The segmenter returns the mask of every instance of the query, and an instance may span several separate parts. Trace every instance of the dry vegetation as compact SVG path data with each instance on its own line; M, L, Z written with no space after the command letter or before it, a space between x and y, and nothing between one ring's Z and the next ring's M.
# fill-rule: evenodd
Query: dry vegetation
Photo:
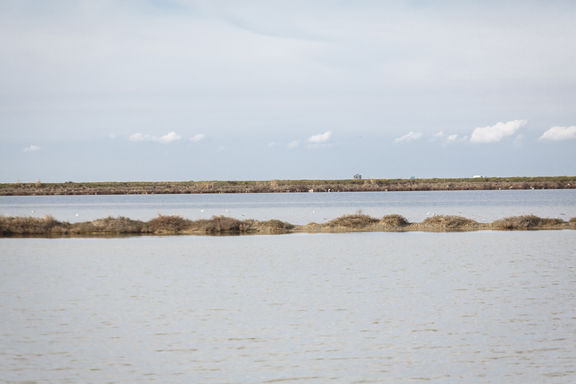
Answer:
M40 181L33 183L6 183L0 184L0 195L82 195L97 194L101 195L120 194L171 194L234 193L266 193L289 192L348 192L371 191L416 191L449 190L547 189L571 189L576 188L576 177L572 176L564 177L523 177L501 178L484 177L479 178L443 179L374 179L318 180L282 180L260 181L198 181L176 182L82 182L44 183Z
M352 215L346 215L332 220L325 224L329 227L334 228L342 227L345 228L364 228L372 225L379 222L379 219L371 217L367 215L361 214L354 214Z
M146 222L122 217L110 217L87 222L74 223L60 222L49 216L43 218L23 217L8 217L0 216L0 237L31 236L36 237L89 236L163 235L227 235L260 234L313 233L348 232L395 232L416 231L449 232L485 230L547 230L576 229L576 218L572 218L568 221L556 218L541 218L534 215L503 218L490 223L480 223L467 218L456 216L434 216L426 219L420 223L411 223L401 215L387 215L380 219L362 214L354 214L340 217L322 224L312 223L305 225L294 225L278 220L259 221L255 220L243 220L221 216L192 221L178 216L159 216Z
M545 229L549 228L552 229L565 223L562 219L554 218L542 218L532 215L528 215L524 216L510 217L498 220L492 223L492 228L498 230L520 230L541 229ZM569 223L574 223L574 218L572 218Z
M427 218L419 225L425 229L441 231L466 231L475 230L479 229L479 223L471 219L459 216L438 215Z
M408 220L404 217L400 215L396 214L390 214L392 215L387 215L381 218L379 222L382 226L383 226L387 228L402 228L407 226L410 224Z

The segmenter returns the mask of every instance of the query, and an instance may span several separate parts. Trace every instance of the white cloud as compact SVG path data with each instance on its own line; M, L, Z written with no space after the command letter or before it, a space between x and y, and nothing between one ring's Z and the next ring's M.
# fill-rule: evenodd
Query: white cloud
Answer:
M292 141L287 144L287 148L292 149L297 148L299 145L300 144L298 140L293 140L295 141Z
M562 141L567 140L571 140L576 139L576 126L572 126L564 127L557 126L549 129L540 136L539 140Z
M315 144L320 144L325 143L329 141L332 135L332 131L328 131L321 134L314 135L308 138L308 143Z
M149 134L135 133L136 134L132 134L129 138L130 141L138 142L143 141L155 141L155 138Z
M190 142L191 141L196 143L201 141L205 139L206 137L206 135L202 134L196 134L190 138Z
M446 140L449 142L456 142L458 139L458 135L456 134L451 134L453 135L449 135Z
M36 145L31 145L25 148L24 149L25 152L34 152L40 150L40 147Z
M443 130L432 135L431 142L438 142L442 144L443 145L448 145L450 144L466 142L468 140L468 136L464 136L457 134L444 133Z
M399 143L402 142L406 142L418 140L423 137L422 133L418 132L413 132L411 131L407 134L402 136L395 139L395 142Z
M515 120L507 122L499 122L494 125L490 126L476 128L473 132L470 141L473 143L488 143L497 142L501 141L505 137L514 135L518 129L526 124L528 120Z
M181 137L173 131L159 137L148 134L136 133L131 135L129 138L130 141L139 142L156 142L166 144L168 144L181 139Z
M181 136L180 136L173 131L165 135L160 137L158 140L159 142L164 143L169 143L180 140L181 138Z

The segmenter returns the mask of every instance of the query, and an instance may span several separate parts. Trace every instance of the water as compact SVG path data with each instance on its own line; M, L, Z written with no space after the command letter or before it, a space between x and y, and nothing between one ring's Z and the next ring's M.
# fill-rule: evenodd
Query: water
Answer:
M142 237L123 239L0 239L0 378L7 383L415 383L426 381L437 383L576 383L576 237L574 231L539 231L533 232L419 233L373 233L227 237L182 236L178 237Z
M37 216L53 215L56 219L73 222L87 221L110 216L125 216L135 219L148 220L159 215L177 215L192 219L209 218L213 216L222 215L243 219L252 218L261 220L278 219L297 224L306 224L312 222L324 222L342 215L354 213L360 210L367 214L378 217L388 214L401 214L414 223L434 214L460 215L482 222L488 222L505 217L532 214L544 217L558 217L566 220L576 216L576 190L530 190L514 191L499 191L399 192L323 193L249 194L187 195L124 195L102 196L0 196L0 215L13 216Z
M10 383L347 383L462 383L561 383L576 382L576 231L498 232L485 231L470 233L370 233L227 237L186 236L109 239L0 239L0 381ZM432 214L457 214L485 222L507 216L534 214L545 217L576 218L576 190L548 191L490 191L389 193L83 196L0 197L0 215L36 216L53 215L59 220L79 221L118 215L145 220L160 214L174 214L194 219L218 215L262 219L278 218L298 224L326 220L360 210L375 217L397 212L416 222Z

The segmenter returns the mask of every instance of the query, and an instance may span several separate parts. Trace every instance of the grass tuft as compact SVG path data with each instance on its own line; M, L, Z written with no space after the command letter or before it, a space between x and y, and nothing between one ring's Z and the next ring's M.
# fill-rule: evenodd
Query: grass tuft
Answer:
M474 220L459 216L443 215L437 215L425 219L422 223L423 226L428 227L443 229L454 230L458 230L471 229L479 224Z
M328 222L326 226L333 227L361 228L369 226L379 222L379 220L370 216L362 214L355 214L351 215L347 215L339 217Z
M231 234L248 233L253 229L251 222L223 216L215 216L210 219L200 220L192 222L192 228L196 231L202 231L208 234Z
M527 215L521 216L509 217L494 221L492 224L493 229L504 230L525 230L558 225L563 223L563 219L553 218L541 218L537 216L533 215Z
M279 220L274 219L272 220L264 221L260 222L256 222L255 224L260 232L269 233L279 234L283 233L287 233L295 227L293 224Z
M191 226L191 221L178 216L166 216L160 215L153 219L152 219L147 222L147 231L154 233L177 233Z
M379 222L379 223L386 227L390 227L394 228L399 227L404 227L410 224L408 220L403 216L398 214L390 214L392 215L387 215L381 218Z
M41 234L57 233L62 231L64 226L63 224L56 220L51 216L45 216L44 218L28 217L8 217L0 216L0 234L5 235Z

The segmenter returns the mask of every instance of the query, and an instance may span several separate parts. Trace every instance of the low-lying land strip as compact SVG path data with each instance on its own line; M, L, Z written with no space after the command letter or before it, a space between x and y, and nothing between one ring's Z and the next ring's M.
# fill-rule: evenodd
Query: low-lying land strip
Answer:
M488 230L547 230L576 229L576 217L566 221L556 218L541 218L533 215L510 217L498 220L491 223L480 223L464 217L442 215L430 217L419 223L411 223L403 216L395 214L377 218L362 214L344 215L322 224L314 223L303 225L295 225L278 220L259 221L255 220L243 220L221 216L198 220L191 220L176 216L159 216L148 221L133 220L125 217L110 217L87 222L74 223L62 222L48 216L44 218L26 217L0 217L0 237L17 237L21 236L38 237L103 236L157 235L238 235L261 234L316 233L372 232L407 232L411 231L448 232Z
M493 190L503 189L571 189L576 188L576 176L564 176L562 177L522 177L500 178L487 177L444 179L371 179L322 180L282 180L260 181L198 181L176 182L83 182L43 183L39 181L35 183L0 183L0 196L17 195L83 195L140 194L245 193L320 192L400 191Z

